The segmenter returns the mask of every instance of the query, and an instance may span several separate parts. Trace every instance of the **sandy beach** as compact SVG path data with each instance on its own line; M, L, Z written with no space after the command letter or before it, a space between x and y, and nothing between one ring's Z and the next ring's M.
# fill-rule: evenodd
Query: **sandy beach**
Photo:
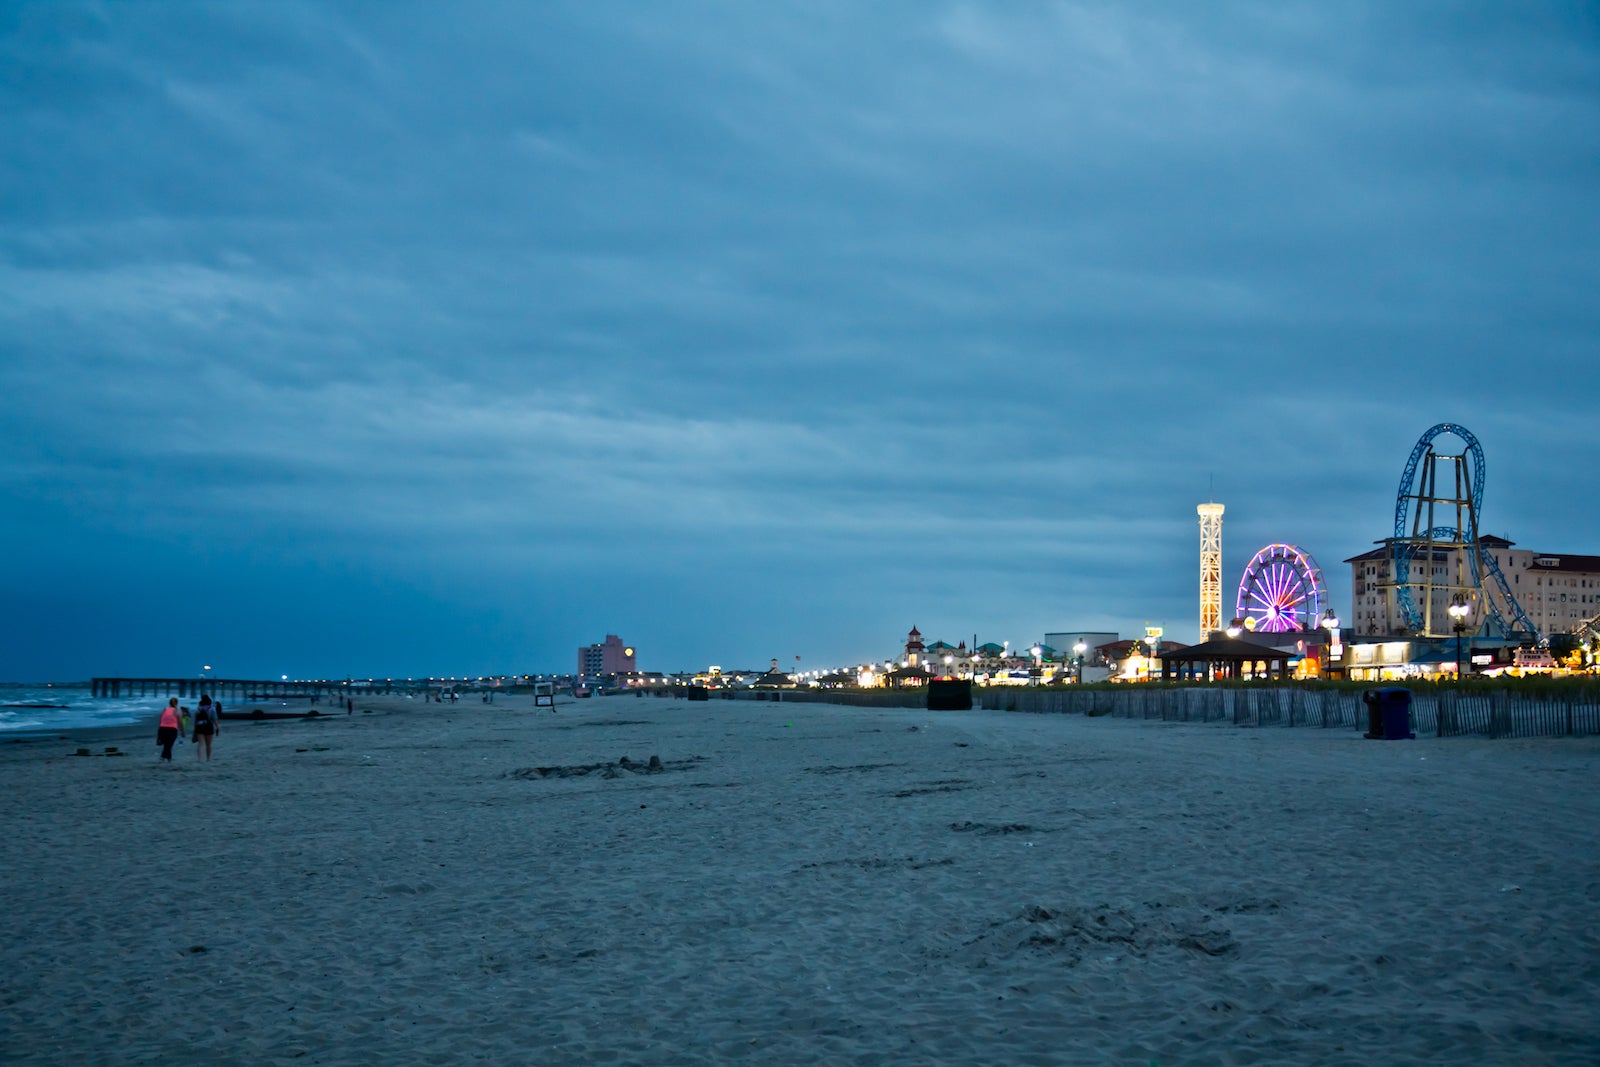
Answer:
M374 1063L1241 1064L1600 1063L1599 740L1365 742L1355 732L1200 725L980 711L958 713L614 697L534 711L529 697L438 706L387 698L323 720L225 724L209 766L183 745L171 766L157 763L152 729L112 738L39 740L0 745L6 839L0 870L7 907L0 953L0 1048L7 1063L370 1064Z

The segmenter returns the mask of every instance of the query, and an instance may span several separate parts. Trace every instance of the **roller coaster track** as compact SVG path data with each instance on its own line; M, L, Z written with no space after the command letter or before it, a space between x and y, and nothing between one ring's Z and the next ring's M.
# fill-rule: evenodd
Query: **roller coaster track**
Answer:
M1425 546L1431 550L1434 545L1466 551L1475 584L1482 590L1486 575L1492 579L1517 628L1539 637L1537 630L1517 600L1494 558L1485 552L1477 536L1477 522L1486 476L1486 464L1481 446L1472 432L1455 423L1436 424L1418 440L1404 468L1397 496L1394 532L1389 548L1393 560L1397 600L1408 627L1421 631L1424 621L1410 589L1410 562ZM1423 502L1426 498L1413 488L1419 466L1432 452L1432 440L1444 434L1454 435L1466 444L1466 453L1460 459L1471 457L1472 466L1465 503L1470 529L1465 535L1456 527L1434 526L1424 534L1420 528ZM1493 618L1508 634L1513 631L1493 596L1482 597ZM1413 500L1418 501L1418 510L1408 535L1409 508Z
M1447 545L1461 544L1471 565L1474 583L1480 587L1486 586L1485 576L1492 580L1504 601L1509 606L1513 616L1510 624L1493 597L1485 596L1483 601L1495 622L1509 635L1517 628L1533 634L1536 629L1515 598L1505 577L1492 556L1484 551L1480 543L1465 541L1455 527L1434 527L1427 533L1427 542ZM1402 575L1401 582L1409 575L1409 562L1422 549L1415 539L1396 542L1397 572ZM1408 586L1399 585L1396 590L1402 598L1402 606L1407 612L1407 622L1418 625Z

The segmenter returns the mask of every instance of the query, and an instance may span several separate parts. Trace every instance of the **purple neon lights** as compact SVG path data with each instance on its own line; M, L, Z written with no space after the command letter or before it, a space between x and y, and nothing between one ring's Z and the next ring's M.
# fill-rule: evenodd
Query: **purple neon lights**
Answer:
M1259 550L1246 568L1238 591L1237 618L1253 618L1255 631L1276 633L1311 630L1317 626L1324 594L1324 587L1320 570L1308 554L1291 545L1273 544Z

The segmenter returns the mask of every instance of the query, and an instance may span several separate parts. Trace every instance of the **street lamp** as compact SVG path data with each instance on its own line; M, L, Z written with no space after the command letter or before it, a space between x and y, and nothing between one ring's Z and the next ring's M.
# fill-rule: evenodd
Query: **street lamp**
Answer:
M1466 617L1471 610L1462 594L1457 592L1447 610L1452 619L1455 636L1457 658L1456 663L1458 684L1462 677L1462 638L1466 625Z
M1326 675L1332 678L1332 661L1335 648L1338 644L1338 632L1340 625L1340 620L1330 607L1324 613L1321 619L1321 624L1329 633L1328 652L1325 661Z
M1035 665L1030 678L1030 684L1038 685L1042 679L1041 650L1040 645L1035 645L1029 650L1035 661Z
M1076 667L1077 683L1082 685L1082 675L1084 656L1087 650L1087 644L1081 639L1074 644L1073 648L1076 658Z
M1146 681L1152 680L1153 674L1153 666L1156 653L1156 648L1160 638L1154 634L1149 634L1143 640L1149 647L1149 652L1146 661Z
M1225 632L1229 638L1238 638L1244 630L1244 622L1242 618L1234 618L1230 623Z

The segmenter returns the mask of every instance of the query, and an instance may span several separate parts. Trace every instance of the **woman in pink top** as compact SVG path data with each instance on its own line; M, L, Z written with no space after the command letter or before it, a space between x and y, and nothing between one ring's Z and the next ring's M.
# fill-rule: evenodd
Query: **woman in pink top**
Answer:
M179 734L180 724L178 705L178 698L169 698L168 706L163 709L159 722L157 741L162 747L161 759L170 762L172 757L172 748Z

